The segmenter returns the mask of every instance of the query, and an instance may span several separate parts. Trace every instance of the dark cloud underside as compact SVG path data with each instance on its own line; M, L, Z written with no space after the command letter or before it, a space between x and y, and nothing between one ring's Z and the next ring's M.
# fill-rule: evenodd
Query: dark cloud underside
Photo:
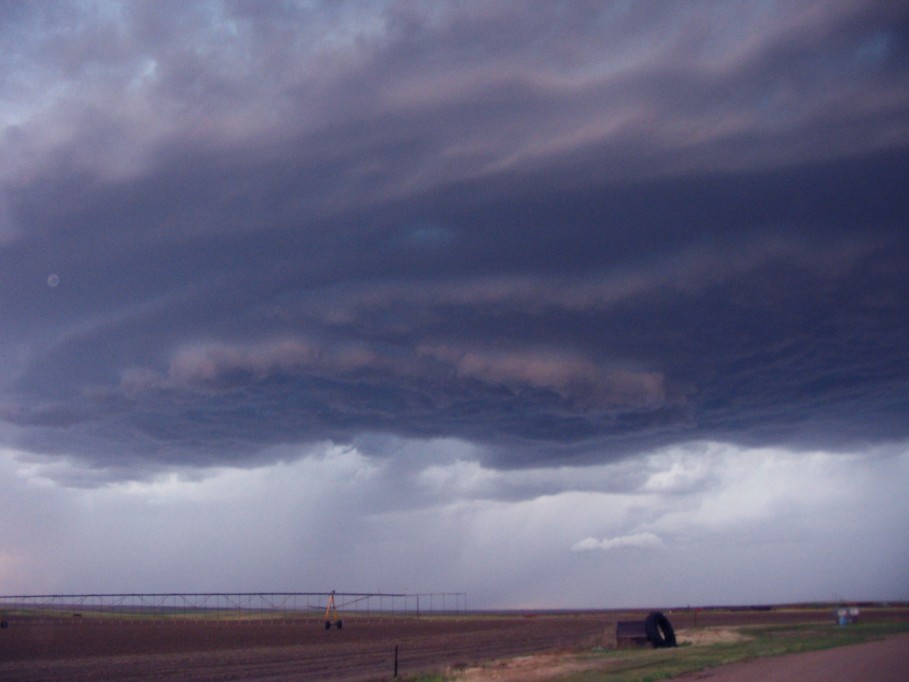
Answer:
M415 15L397 6L378 14L326 9L312 42L301 40L312 17L283 16L278 6L217 5L216 20L183 9L197 50L180 49L175 24L146 4L129 6L110 52L88 50L90 32L73 31L32 75L60 80L59 95L76 112L7 125L0 142L11 155L2 175L0 412L8 443L37 453L75 455L101 467L125 462L210 464L255 462L271 445L331 439L345 443L375 433L428 438L454 436L485 446L499 466L597 461L692 439L829 448L909 437L909 310L907 12L871 2L816 18L809 4L775 17L745 6L750 35L716 33L737 24L718 8L636 6L625 15L610 7L545 4L540 16L515 16L507 5ZM355 40L336 31L352 24Z

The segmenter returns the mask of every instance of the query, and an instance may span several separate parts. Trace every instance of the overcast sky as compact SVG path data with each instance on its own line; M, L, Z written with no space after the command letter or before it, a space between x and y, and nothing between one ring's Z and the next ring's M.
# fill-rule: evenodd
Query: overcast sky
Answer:
M471 607L614 607L852 599L909 599L909 5L893 1L733 2L26 2L0 3L0 592L317 591L466 591Z

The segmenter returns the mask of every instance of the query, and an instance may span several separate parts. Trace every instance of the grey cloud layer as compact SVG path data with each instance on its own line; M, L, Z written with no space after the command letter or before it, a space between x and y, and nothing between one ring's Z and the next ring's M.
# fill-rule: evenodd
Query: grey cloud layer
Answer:
M8 6L0 40L18 42L3 68L0 179L0 412L6 441L36 453L72 454L102 467L124 460L245 463L283 442L362 439L369 434L461 438L480 444L500 466L571 460L587 462L667 443L701 438L825 447L907 437L909 238L907 13L888 3L794 4L766 12L754 6L632 4L627 11L599 5L545 3L533 14L509 3L417 10L396 2L380 9L333 3L310 10L274 4L133 5Z

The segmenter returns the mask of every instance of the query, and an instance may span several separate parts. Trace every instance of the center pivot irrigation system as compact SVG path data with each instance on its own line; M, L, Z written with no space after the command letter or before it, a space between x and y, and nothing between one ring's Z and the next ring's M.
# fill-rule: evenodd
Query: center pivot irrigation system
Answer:
M342 629L341 611L350 619L435 615L463 615L467 612L466 592L408 593L349 593L333 591L325 592L187 593L56 594L42 595L0 595L0 623L11 626L24 622L96 622L117 619L124 622L149 621L182 621L195 620L220 623L299 622L307 621L323 623L326 629Z

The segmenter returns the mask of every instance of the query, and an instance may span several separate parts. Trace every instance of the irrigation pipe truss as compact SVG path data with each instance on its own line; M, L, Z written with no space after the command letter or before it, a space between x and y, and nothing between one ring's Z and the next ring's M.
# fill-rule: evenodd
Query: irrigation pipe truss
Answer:
M321 617L332 594L336 608L347 616L378 616L464 615L467 610L467 595L462 592L414 593L302 592L210 592L206 593L124 593L17 595L0 595L0 618L8 623L24 620L75 620L110 618L160 619L253 620L292 620Z

